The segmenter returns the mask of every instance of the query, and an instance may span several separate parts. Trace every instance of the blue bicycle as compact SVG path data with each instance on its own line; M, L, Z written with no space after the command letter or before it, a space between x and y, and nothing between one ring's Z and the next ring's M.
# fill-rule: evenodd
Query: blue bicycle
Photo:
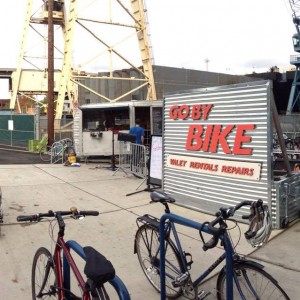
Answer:
M271 232L271 220L268 208L261 200L255 201L244 201L233 207L222 208L217 212L216 217L212 222L199 223L171 213L168 203L174 203L175 199L162 192L155 191L151 193L151 201L162 203L165 207L165 214L159 219L150 215L145 215L137 218L138 229L135 238L134 252L137 253L139 262L146 277L155 289L161 293L161 299L174 299L180 296L190 299L204 299L211 293L203 291L200 285L215 268L225 261L225 265L220 272L217 278L216 289L218 300L229 300L236 299L251 300L290 299L274 278L264 270L262 265L250 260L240 257L235 250L231 240L227 223L237 210L244 206L250 206L250 215L242 217L250 219L249 231L245 232L245 237L253 247L259 247L267 241ZM216 247L220 241L221 245L224 249L224 253L206 270L193 281L190 274L193 261L190 253L186 253L182 248L175 224L186 226L198 230L203 244L203 251ZM209 241L204 241L203 232L212 235Z

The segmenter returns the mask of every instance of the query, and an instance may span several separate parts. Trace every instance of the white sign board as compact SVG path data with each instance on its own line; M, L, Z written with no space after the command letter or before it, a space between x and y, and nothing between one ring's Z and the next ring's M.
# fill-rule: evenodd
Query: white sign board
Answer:
M14 129L14 124L13 120L8 120L8 130L9 130L13 131Z
M153 178L162 180L162 137L160 136L152 136L151 148L151 152L150 171L150 177Z
M227 177L251 180L257 181L260 179L261 165L260 163L256 163L235 161L214 159L209 159L205 158L184 156L174 155L168 155L167 158L166 167L172 168L195 172Z

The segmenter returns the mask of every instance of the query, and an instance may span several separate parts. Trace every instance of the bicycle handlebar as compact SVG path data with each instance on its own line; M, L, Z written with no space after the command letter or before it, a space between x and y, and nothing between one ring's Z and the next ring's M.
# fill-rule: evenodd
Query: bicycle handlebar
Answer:
M33 222L39 222L41 219L46 218L54 217L58 219L60 215L61 216L72 216L76 218L88 216L98 216L100 212L96 211L78 211L77 208L73 207L68 211L57 211L55 212L51 210L48 211L48 213L40 213L33 215L21 215L17 217L17 221L20 222L24 222L28 221Z
M256 201L243 201L239 203L235 206L226 208L220 208L220 209L216 214L217 217L212 221L207 224L208 230L212 233L213 237L207 242L203 244L203 250L206 251L206 250L214 248L217 244L219 238L226 228L226 227L222 221L228 219L233 216L235 212L244 206L259 206L263 204L262 200L260 199ZM249 218L249 216L242 216L243 220ZM218 224L220 224L219 228L214 227Z

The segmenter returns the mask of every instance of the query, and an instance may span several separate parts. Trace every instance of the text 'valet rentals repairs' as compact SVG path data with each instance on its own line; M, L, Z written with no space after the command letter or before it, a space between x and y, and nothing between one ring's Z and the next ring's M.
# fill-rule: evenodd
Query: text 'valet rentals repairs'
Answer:
M247 131L255 130L255 124L232 124L224 126L219 124L214 125L210 124L205 127L201 124L191 124L188 129L185 149L189 151L200 151L208 153L217 153L219 146L226 155L244 155L251 156L252 152L252 148L242 146L246 143L251 143L252 139L250 135L247 135ZM210 173L217 175L233 177L244 177L250 180L259 180L261 164L246 162L232 161L193 157L184 157L177 155L168 155L167 161L167 165L174 168L190 170L195 172ZM213 104L196 104L192 105L173 105L169 111L169 117L174 120L186 120L188 119L205 121L209 119L209 115L213 108ZM235 131L234 141L232 146L229 145L228 136Z

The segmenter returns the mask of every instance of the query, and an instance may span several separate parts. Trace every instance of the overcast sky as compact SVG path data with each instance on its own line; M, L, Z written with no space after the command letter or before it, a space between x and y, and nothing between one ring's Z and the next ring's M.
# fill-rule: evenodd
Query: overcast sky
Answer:
M295 32L288 0L184 0L147 0L146 4L148 11L149 27L153 49L155 64L165 66L185 68L235 74L245 74L251 72L267 71L271 67L276 65L284 70L290 69L290 55L294 54L292 44L292 36ZM1 30L0 68L16 68L19 50L27 0L9 0L1 2L0 18Z

